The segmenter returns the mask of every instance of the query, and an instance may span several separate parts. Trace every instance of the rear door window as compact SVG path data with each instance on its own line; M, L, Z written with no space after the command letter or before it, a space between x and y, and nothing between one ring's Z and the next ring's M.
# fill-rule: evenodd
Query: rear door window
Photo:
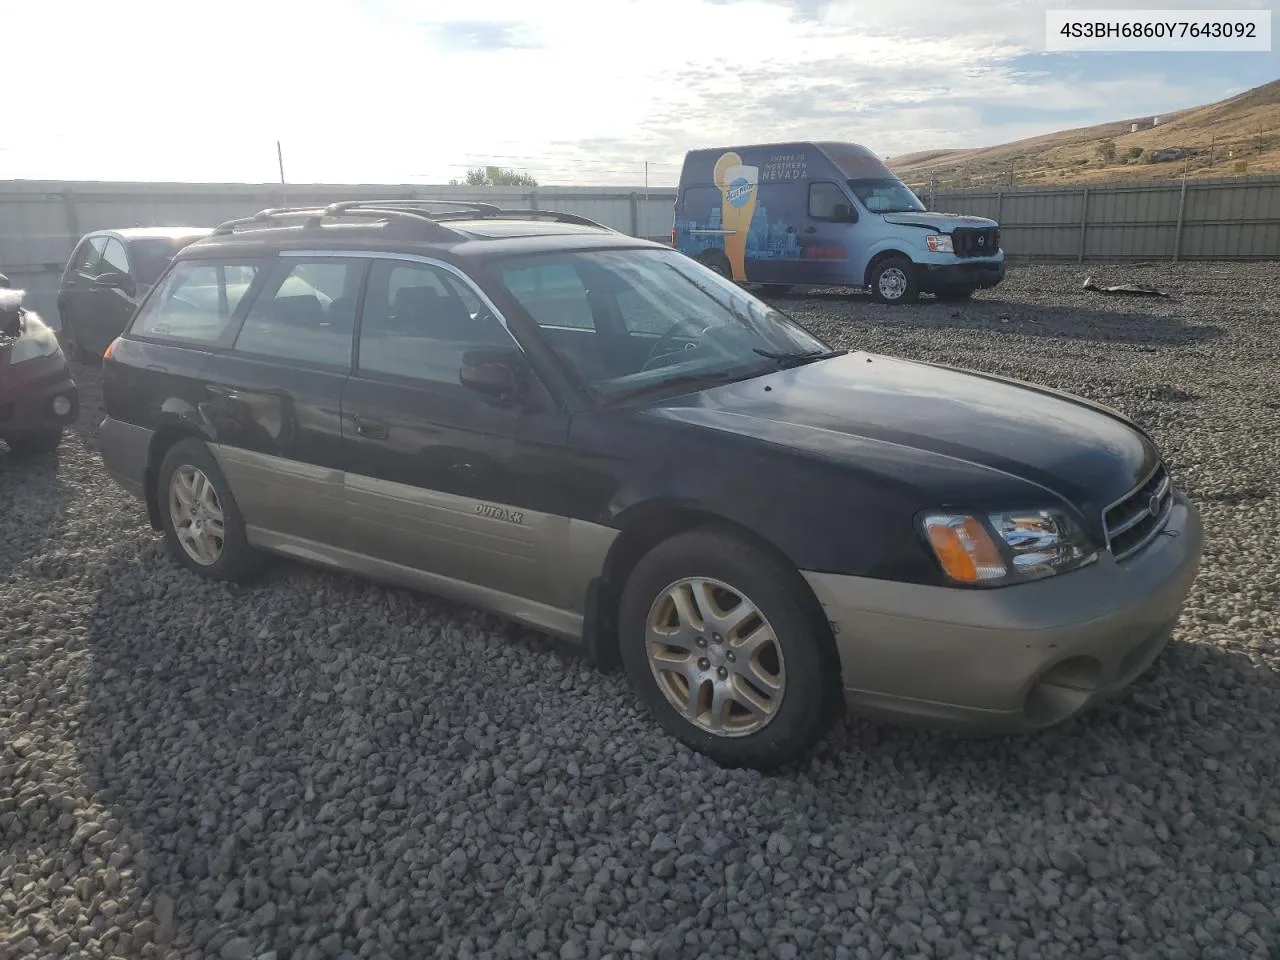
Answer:
M356 304L364 268L363 262L333 260L301 261L290 259L281 262L249 308L234 344L235 352L345 369L350 368Z
M230 329L232 317L263 266L259 261L192 261L177 263L161 282L137 316L131 328L131 334L152 338L204 344L216 344Z

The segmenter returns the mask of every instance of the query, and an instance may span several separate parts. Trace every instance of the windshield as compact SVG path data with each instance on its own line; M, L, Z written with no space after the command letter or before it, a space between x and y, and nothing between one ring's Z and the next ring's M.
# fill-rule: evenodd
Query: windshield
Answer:
M923 212L926 208L911 190L901 181L894 178L879 178L875 179L850 179L848 184L858 198L869 211L877 213L908 212Z
M177 251L189 241L164 238L141 238L129 241L129 260L135 279L140 283L149 285L154 283Z
M779 364L827 355L829 347L780 312L676 250L611 250L514 257L494 265L498 280L541 329L545 342L599 396L607 399L643 392L696 388L696 383L745 378L778 368Z

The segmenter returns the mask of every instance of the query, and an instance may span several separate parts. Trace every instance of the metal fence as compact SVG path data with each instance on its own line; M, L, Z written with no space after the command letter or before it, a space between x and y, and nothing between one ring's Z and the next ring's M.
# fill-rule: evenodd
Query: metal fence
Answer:
M332 185L133 183L34 181L0 181L0 272L8 276L13 286L28 291L27 303L53 325L57 325L56 293L59 276L78 238L93 230L134 226L212 226L227 219L250 215L267 207L318 204L353 198L403 198L484 201L507 207L554 209L586 216L631 235L670 242L675 190L574 187L506 188L400 185Z
M1225 260L1280 259L1280 176L1091 184L1066 187L980 188L938 192L932 205L940 210L992 218L1001 223L1001 242L1008 256L1041 260Z
M56 324L55 294L59 275L77 239L90 230L127 226L210 225L272 206L324 203L345 198L387 197L486 201L509 207L551 208L584 215L634 236L669 242L675 191L585 187L501 188L405 185L329 185L128 183L37 181L0 181L0 271L29 293L29 304ZM992 217L1001 223L1003 245L1009 257L1048 260L1141 260L1280 259L1280 177L1241 177L1228 179L1095 184L1061 187L978 188L938 192L932 205L938 210Z

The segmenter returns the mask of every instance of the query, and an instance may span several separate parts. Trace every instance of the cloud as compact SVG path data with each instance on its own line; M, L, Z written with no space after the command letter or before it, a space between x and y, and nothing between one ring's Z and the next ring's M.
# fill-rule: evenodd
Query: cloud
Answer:
M90 5L77 12L77 30L66 32L57 4L24 4L6 13L6 28L16 36L57 37L62 62L92 63L103 45L127 44L148 54L115 62L108 81L135 110L126 126L107 113L82 110L73 126L64 124L66 105L83 99L83 75L50 67L41 44L14 44L7 50L9 75L33 78L28 92L8 106L6 120L24 135L6 142L4 175L54 179L275 180L275 140L283 140L287 175L295 181L445 182L477 164L496 163L529 171L545 183L641 184L647 159L651 184L673 183L685 150L698 146L782 139L840 139L864 143L880 155L934 148L980 146L1052 130L1069 114L1077 125L1168 110L1224 96L1226 87L1253 86L1243 58L1206 60L1045 55L1043 6L1023 0L898 0L885 6L850 0L599 0L588 8L578 0L491 0L460 15L442 0L258 0L135 0L126 10ZM1096 5L1096 0L1054 0L1067 6Z
M427 25L428 30L440 44L452 49L462 48L474 51L491 51L509 49L536 49L542 45L529 39L529 28L527 24L512 22L503 23L487 21L454 21Z

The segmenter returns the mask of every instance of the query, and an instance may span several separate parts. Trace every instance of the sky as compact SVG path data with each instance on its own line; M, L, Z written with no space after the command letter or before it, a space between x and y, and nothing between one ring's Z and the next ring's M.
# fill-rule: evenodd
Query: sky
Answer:
M543 184L638 186L659 186L674 185L684 151L695 147L792 139L850 139L886 156L926 149L984 146L1070 127L1167 112L1217 100L1280 77L1277 53L1046 54L1044 10L1109 7L1105 0L981 0L539 0L488 0L477 7L439 0L135 0L120 4L67 0L0 0L0 44L6 59L4 126L0 128L0 179L262 182L278 180L276 141L280 141L289 182L445 183L477 165L496 164L529 172ZM1275 9L1276 0L1131 2L1125 7Z

